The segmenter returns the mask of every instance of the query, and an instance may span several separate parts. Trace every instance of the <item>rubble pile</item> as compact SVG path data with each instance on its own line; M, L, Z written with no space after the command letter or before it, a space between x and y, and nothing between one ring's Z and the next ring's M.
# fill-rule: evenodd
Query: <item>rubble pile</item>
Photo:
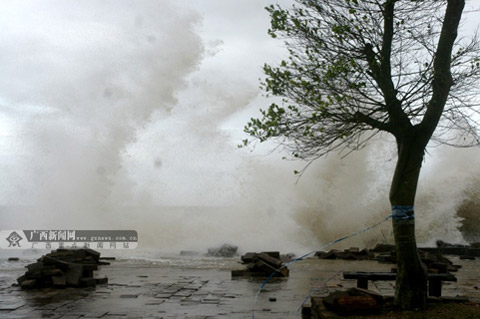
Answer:
M423 248L419 248L418 251L421 260L425 265L429 273L439 273L456 272L462 266L454 265L452 261L451 261L436 250L431 250ZM369 251L376 253L380 253L376 256L376 260L381 263L389 263L396 264L396 254L394 245L378 244L375 248Z
M468 259L475 260L476 257L480 257L480 243L472 243L468 245L457 244L453 244L445 242L441 240L436 240L436 246L438 247L432 248L421 248L430 252L438 252L443 254L456 255L460 257L460 259Z
M100 261L100 253L91 249L85 248L80 249L59 249L43 256L33 263L26 266L27 270L26 273L17 279L18 285L23 289L28 289L50 287L54 288L77 287L88 287L108 283L108 278L93 278L93 271L98 269L98 265L109 265L109 263Z
M227 244L225 244L217 248L209 248L207 253L206 256L211 257L232 257L236 256L238 248L239 247Z
M369 290L358 288L352 288L345 291L336 291L323 298L321 297L311 297L311 314L313 318L339 318L334 314L347 315L365 315L378 314L384 302L384 297L374 292Z
M273 277L289 277L289 271L287 267L285 267L279 252L275 251L276 252L260 252L262 253L249 252L242 256L241 257L242 263L247 265L247 269L237 270L232 270L232 277L270 277L273 273Z
M420 258L422 262L426 265L429 273L440 273L457 272L460 267L462 266L458 265L454 265L453 262L439 253L431 253L423 250L419 250Z
M387 263L396 264L396 255L395 246L390 244L378 244L372 249L365 249L361 250L357 247L353 247L344 250L316 251L315 256L321 259L361 260L376 260L381 263ZM441 273L454 272L458 271L459 265L455 265L447 258L443 256L438 248L419 248L418 250L421 260L426 266L429 273ZM461 250L468 253L480 249L472 246L452 245L438 241L436 245L440 248L445 248Z
M365 249L361 250L356 247L352 247L343 251L337 250L330 250L329 252L321 251L317 251L315 254L318 258L323 259L331 259L352 260L370 260L375 258L373 252L368 251Z
M394 248L390 251L387 251L379 253L375 258L379 263L396 264L396 252Z

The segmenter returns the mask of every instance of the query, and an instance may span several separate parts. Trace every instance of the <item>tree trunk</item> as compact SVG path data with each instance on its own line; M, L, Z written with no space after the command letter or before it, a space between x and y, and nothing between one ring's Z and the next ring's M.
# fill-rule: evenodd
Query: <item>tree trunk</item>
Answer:
M426 306L427 294L427 277L426 272L420 260L417 249L415 235L415 222L413 212L413 208L419 175L423 159L425 145L420 145L414 137L410 137L401 141L397 140L398 148L398 159L390 191L390 200L393 211L393 227L396 251L397 263L397 276L395 290L395 304L402 309L424 309Z
M415 235L414 204L417 186L425 148L433 133L443 113L450 89L453 83L451 73L451 58L453 46L456 38L459 24L465 4L465 0L448 0L443 25L434 60L434 80L432 84L433 92L424 117L420 125L412 126L409 122L394 133L397 140L398 152L398 159L390 191L390 198L393 214L393 226L397 260L397 275L395 293L395 303L399 308L412 310L418 308L422 309L426 307L427 287L427 274L419 258L416 245ZM401 117L394 116L398 121Z

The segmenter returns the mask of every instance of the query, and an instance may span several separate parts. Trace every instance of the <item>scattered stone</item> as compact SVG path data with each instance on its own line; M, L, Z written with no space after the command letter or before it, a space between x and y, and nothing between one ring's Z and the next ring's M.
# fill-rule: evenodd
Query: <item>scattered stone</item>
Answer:
M91 287L96 285L97 283L97 282L96 278L81 278L79 282L79 285L82 287Z
M350 295L363 296L370 296L375 299L378 304L381 305L384 303L384 297L381 295L373 291L367 289L357 288L350 288L348 291Z
M67 269L69 265L68 262L67 262L56 257L52 257L47 255L39 259L43 265L51 265L55 266L60 269L65 270ZM71 261L73 262L73 256Z
M257 253L253 252L247 252L247 253L241 256L241 259L244 264L245 264L249 263L254 262L254 258L256 258Z
M457 270L462 267L459 265L455 265L447 258L441 254L440 248L419 248L418 251L420 259L425 265L429 273L439 274L459 271ZM396 253L394 245L382 244L377 244L374 249L369 251L377 254L375 258L379 263L387 263L396 264ZM441 241L437 241L437 246L442 248L448 247L452 247L452 245ZM463 245L455 245L457 249L466 249Z
M378 313L380 307L373 297L369 296L344 296L337 299L337 312L344 315L357 314L369 314Z
M280 258L280 252L263 252L259 253L249 252L242 256L241 257L242 263L247 265L247 268L243 270L232 270L232 277L268 277L273 274L274 277L289 277L289 271Z
M89 248L84 248L79 250L85 252L86 256L86 260L90 259L89 258L89 257L93 258L96 264L99 260L100 256L100 252L94 250Z
M17 283L20 285L23 281L27 280L27 279L25 275L23 275L17 278Z
M356 288L352 288L345 291L336 291L325 297L322 301L325 307L330 310L342 315L374 314L378 312L383 302L383 297L375 292L369 290ZM315 303L312 297L312 308ZM318 309L318 306L314 307Z
M373 252L370 252L365 249L361 250L357 247L353 247L344 251L336 250L330 250L329 252L321 251L317 251L315 254L318 258L323 259L330 259L353 260L370 260L374 258Z
M458 265L454 265L452 261L445 257L439 252L434 253L426 251L419 249L419 252L421 260L427 267L427 269L436 270L437 273L457 272L460 267L462 266Z
M208 251L207 256L212 257L232 257L236 256L238 248L237 246L229 245L230 244L225 244L220 247L216 248L212 248L208 249Z
M66 271L66 278L68 286L72 286L76 287L80 285L80 281L82 278L84 270L83 265L74 263L70 263Z
M436 245L438 247L426 247L420 249L433 253L439 253L449 255L453 255L462 256L464 255L469 256L480 257L480 243L473 243L469 245L455 244L447 243L441 240L437 240Z
M36 279L26 279L20 283L20 287L23 289L31 289L36 288L38 283Z
M387 263L396 264L396 260L395 251L390 252L380 253L381 254L377 255L376 260L380 263Z
M67 279L65 275L61 276L53 276L52 279L53 287L58 288L65 288L67 285Z
M26 266L27 270L25 274L16 279L22 289L27 289L51 287L55 288L76 287L89 287L108 282L108 278L93 278L93 271L98 269L98 265L102 263L100 260L100 253L88 248L83 248L79 249L59 249L41 257L36 262Z
M280 259L280 252L278 251L268 251L266 252L262 252L261 254L267 255L271 257L276 259Z
M287 254L282 254L280 255L280 259L281 259L283 263L288 263L292 261L296 258L296 255L293 253L289 253Z
M395 250L395 246L391 244L377 244L374 248L369 251L376 253L380 253L393 251Z
M282 265L283 264L281 260L280 259L280 255L278 254L274 254L267 252L261 252L261 253L257 255L257 258L266 263L276 268L280 268Z
M274 297L270 297L269 300L271 302L275 302L278 300Z

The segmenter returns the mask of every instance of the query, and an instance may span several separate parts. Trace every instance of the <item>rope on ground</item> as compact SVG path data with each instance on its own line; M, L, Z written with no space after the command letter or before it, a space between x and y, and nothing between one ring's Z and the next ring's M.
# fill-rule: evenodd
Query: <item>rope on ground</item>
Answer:
M273 271L262 284L258 290L255 296L252 309L252 319L256 318L254 314L255 312L255 307L259 296L261 292L271 279L279 270L284 268L292 264L302 260L317 251L322 250L330 246L352 237L359 235L375 228L392 218L392 213L383 220L379 222L369 226L359 231L350 234L330 242L295 259L287 263L281 267L277 270ZM303 307L303 302L302 305Z

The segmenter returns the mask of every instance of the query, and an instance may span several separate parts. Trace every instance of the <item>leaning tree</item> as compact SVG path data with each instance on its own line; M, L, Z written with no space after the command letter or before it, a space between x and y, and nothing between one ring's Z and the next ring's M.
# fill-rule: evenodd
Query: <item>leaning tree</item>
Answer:
M264 65L266 76L263 87L269 95L281 97L282 103L272 103L267 110L261 110L260 118L253 118L245 127L246 132L261 142L273 139L288 149L293 157L311 161L333 150L353 150L361 148L378 132L388 132L395 137L398 155L389 197L392 208L392 219L397 258L396 305L404 309L424 308L426 304L426 274L417 254L414 224L414 203L417 185L426 147L430 140L448 144L478 145L477 130L477 106L473 92L478 93L479 67L479 48L476 35L469 39L456 37L466 0L428 0L422 1L400 0L297 0L289 9L273 5L267 8L271 17L270 36L284 38L289 58L274 66Z

